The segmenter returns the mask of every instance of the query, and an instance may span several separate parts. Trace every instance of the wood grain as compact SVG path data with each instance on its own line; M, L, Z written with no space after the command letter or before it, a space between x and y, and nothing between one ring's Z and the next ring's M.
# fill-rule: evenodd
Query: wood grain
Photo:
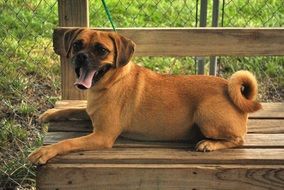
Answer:
M108 149L93 151L84 151L58 156L50 160L49 163L57 163L80 164L90 163L95 164L222 164L220 165L229 164L264 165L284 165L284 149L265 149L261 148L245 149L228 149L217 151L202 153L204 152L196 152L191 149L163 148L114 148L112 149Z
M159 164L99 164L50 164L40 168L37 178L37 186L44 190L53 189L69 190L70 189L110 189L123 190L128 189L151 190L158 190L187 189L191 190L198 189L215 189L219 190L244 189L258 190L263 189L284 189L284 167L271 165L258 167L253 165L242 166L240 165L229 165L225 166L213 165L185 165L171 164L167 165Z
M253 133L270 134L279 134L284 133L284 119L249 119L248 122L248 133Z
M81 27L89 27L89 9L88 0L58 0L58 8L59 26L64 27L72 26ZM62 99L86 99L85 94L75 88L73 84L75 81L75 75L74 70L70 64L70 60L69 60L64 56L60 56L61 68L61 85ZM55 51L57 45L63 46L63 44L57 42L62 42L62 39L58 41L57 36L53 35L53 42Z
M249 115L250 118L268 118L273 119L271 118L280 119L284 119L284 103L282 102L276 102L272 103L262 103L263 109Z
M125 28L117 29L117 32L133 40L137 46L135 54L137 56L218 56L248 56L271 55L284 55L284 28L202 28L186 28ZM63 27L55 29L54 35L62 35L62 30L68 30L68 28L61 28ZM63 49L59 43L59 47L55 47L56 53L62 55ZM95 29L110 31L110 29L97 28ZM62 36L58 36L57 39L64 37Z
M85 100L61 100L56 102L54 107L60 109L72 107L78 107L82 108L87 106L87 101Z
M242 148L261 148L259 147L268 148L284 148L284 134L247 134L246 136L245 143ZM114 147L133 148L145 148L149 147L153 148L157 147L172 148L190 148L194 147L194 144L190 144L190 142L157 142L137 141L131 140L121 137L116 141ZM52 144L62 140L78 137L83 136L89 134L85 132L49 132L46 136L44 142L44 144Z
M48 123L48 131L51 132L91 132L93 129L92 124L90 120L74 120L72 121L68 120L65 120L61 121L53 121Z

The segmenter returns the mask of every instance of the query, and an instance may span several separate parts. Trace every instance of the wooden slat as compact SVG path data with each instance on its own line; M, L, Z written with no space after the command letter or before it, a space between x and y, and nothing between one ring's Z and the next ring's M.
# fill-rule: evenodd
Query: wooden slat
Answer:
M81 27L88 27L89 25L89 9L88 0L59 0L58 3L58 8L59 26L64 27L72 26ZM62 99L86 99L85 94L78 90L74 88L73 82L74 84L74 78L75 74L73 69L69 62L71 61L65 58L65 56L61 56L60 58L61 64L61 85ZM54 46L56 46L56 44L60 44L58 40L53 39Z
M273 134L279 134L284 133L284 119L249 119L248 122L248 133L252 133Z
M262 166L248 165L244 166L238 165L231 165L219 166L214 165L166 164L168 165L160 164L78 164L50 164L39 168L37 179L37 188L46 190L49 189L57 189L64 190L75 189L79 190L84 189L110 189L123 190L128 189L151 190L188 189L192 190L197 189L216 189L220 190L237 189L276 189L284 189L284 167L277 165Z
M67 27L71 26L80 27L88 27L89 25L89 11L88 0L70 0L68 1L64 0L60 0L58 1L59 25L61 27Z
M284 134L247 134L246 137L245 143L242 148L261 148L259 147L268 148L284 148ZM190 142L155 142L137 141L129 140L121 137L117 141L114 146L115 147L121 147L125 148L129 147L142 148L150 147L152 148L156 147L173 148L190 148L194 147L194 145L189 143ZM79 132L49 132L46 136L44 142L44 144L52 144L62 140L78 137L85 135L89 133Z
M254 133L271 134L284 133L284 119L250 119L248 122L248 133ZM48 131L51 132L77 132L89 132L93 130L92 124L90 120L75 120L71 121L67 120L68 121L58 121L50 122L48 125Z
M279 118L284 119L284 104L283 102L280 102L276 103L262 103L263 107L263 109L249 115L250 118Z
M73 108L74 107L78 108L76 107L82 108L87 106L87 101L85 100L61 100L56 102L54 107L60 109L67 108L71 108L69 107Z
M231 164L266 165L284 165L284 149L263 149L264 148L256 149L228 149L210 152L202 153L204 152L196 152L189 149L165 148L111 148L113 149L108 149L93 151L86 151L82 152L70 153L65 155L61 155L54 158L49 161L51 163L56 163L83 164L87 163L98 164Z
M53 121L48 123L48 131L51 132L89 132L93 130L92 124L90 120L75 120L71 121L67 120L66 121L62 120L64 121Z
M279 102L275 103L262 103L263 109L249 115L249 118L257 118L266 119L270 118L275 119L284 119L284 103L282 102ZM87 101L85 100L64 100L56 102L55 107L57 109L61 109L73 107L86 107L87 103ZM80 119L80 117L79 117L75 119Z
M212 56L216 55L235 56L246 56L269 55L284 55L284 28L125 28L117 29L117 32L133 40L137 46L135 55L138 56ZM55 41L61 41L62 37L62 30L68 30L68 28L63 28L62 27L54 30ZM54 47L56 52L57 53L63 55L63 51L62 44L58 44ZM102 30L111 30L109 29L99 29Z

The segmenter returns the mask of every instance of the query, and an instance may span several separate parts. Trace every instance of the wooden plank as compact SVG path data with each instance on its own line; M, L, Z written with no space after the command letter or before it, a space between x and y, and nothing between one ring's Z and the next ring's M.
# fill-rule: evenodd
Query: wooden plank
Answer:
M249 115L250 118L275 118L284 119L284 103L282 102L277 102L275 103L262 103L263 109Z
M256 118L267 119L269 118L274 119L284 119L284 103L282 102L277 102L275 103L262 103L263 109L249 115L249 118L258 119ZM85 100L75 100L77 101L71 100L62 100L56 102L55 107L57 109L61 109L73 107L77 107L79 108L86 107L87 103L87 101ZM77 118L75 119L80 119L80 116Z
M81 27L88 27L89 25L89 9L88 0L59 0L58 2L59 22L59 26L66 27L72 26ZM83 93L75 88L74 87L73 83L75 82L75 75L74 70L70 64L70 60L69 60L64 56L60 56L61 66L61 85L62 99L86 99L85 93ZM54 45L59 44L53 37L54 41Z
M214 56L218 55L223 56L249 56L280 55L284 55L284 28L203 28L186 28L121 28L117 29L117 32L133 40L137 46L135 55L138 56ZM65 27L62 27L55 29L54 34L57 40L62 38L62 30L69 30ZM57 54L63 55L63 51L62 44L58 44L54 48ZM110 31L112 29L105 29L101 28L100 30Z
M244 166L238 165L229 165L225 166L219 165L176 165L150 164L146 165L142 164L49 164L40 168L37 177L37 189L49 190L50 189L59 189L63 190L76 189L110 189L123 190L128 189L151 190L188 189L192 190L201 189L216 189L220 190L237 189L276 189L284 189L284 167L278 165L260 166L248 165Z
M70 108L77 107L82 108L87 106L87 101L85 100L61 100L56 102L54 107L60 109L67 108L72 107Z
M247 134L246 136L245 143L242 148L261 148L259 147L268 148L284 148L284 134ZM189 142L157 142L141 141L137 141L131 140L121 137L120 137L115 144L114 147L133 148L145 148L149 147L154 148L158 147L159 148L191 148L195 146ZM44 144L52 144L62 140L78 137L85 135L89 133L81 132L49 132L46 136L44 142Z
M284 133L284 120L282 119L249 119L248 122L248 133L254 133L271 134L275 134Z
M64 120L62 121L53 121L48 123L48 131L51 132L91 132L93 129L92 124L90 120L74 120L72 121L68 120L64 121Z
M261 148L249 149L228 149L210 152L197 152L190 149L164 148L113 148L111 149L107 149L92 151L85 151L66 154L57 156L49 161L50 163L83 164L87 163L98 164L234 164L269 165L284 165L284 149L265 149Z
M248 122L248 133L256 133L269 134L273 134L284 133L284 119L250 119ZM48 125L48 131L51 132L89 132L93 130L92 124L90 120L75 120L71 121L68 120L64 121L58 121L50 122Z
M89 9L88 0L67 0L69 1L64 0L60 0L58 1L59 19L59 26L62 27L89 27Z

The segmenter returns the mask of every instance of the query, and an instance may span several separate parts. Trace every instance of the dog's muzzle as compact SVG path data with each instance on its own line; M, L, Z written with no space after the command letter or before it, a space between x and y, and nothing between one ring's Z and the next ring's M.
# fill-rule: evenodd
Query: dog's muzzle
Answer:
M77 79L75 83L74 84L76 87L82 90L88 89L90 88L102 78L107 71L111 68L111 64L107 64L98 69L94 69L90 70L84 67L76 68L75 70L77 77Z

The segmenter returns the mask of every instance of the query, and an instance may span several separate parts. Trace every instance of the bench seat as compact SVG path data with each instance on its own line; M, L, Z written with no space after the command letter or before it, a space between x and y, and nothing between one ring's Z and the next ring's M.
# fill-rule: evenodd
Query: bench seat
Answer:
M86 151L77 152L59 156L52 159L46 165L40 166L37 175L37 189L119 189L123 190L128 189L143 189L147 190L158 189L189 189L193 190L202 189L284 189L284 103L263 103L264 109L249 116L248 128L248 132L244 146L239 148L229 149L205 153L193 151L194 145L183 142L151 142L133 141L123 138L119 138L113 148L108 150ZM48 132L45 137L44 144L51 144L61 140L84 135L90 133L92 129L90 120L81 119L80 114L71 117L50 122ZM63 109L69 107L86 107L86 101L76 100L57 101L54 109Z

